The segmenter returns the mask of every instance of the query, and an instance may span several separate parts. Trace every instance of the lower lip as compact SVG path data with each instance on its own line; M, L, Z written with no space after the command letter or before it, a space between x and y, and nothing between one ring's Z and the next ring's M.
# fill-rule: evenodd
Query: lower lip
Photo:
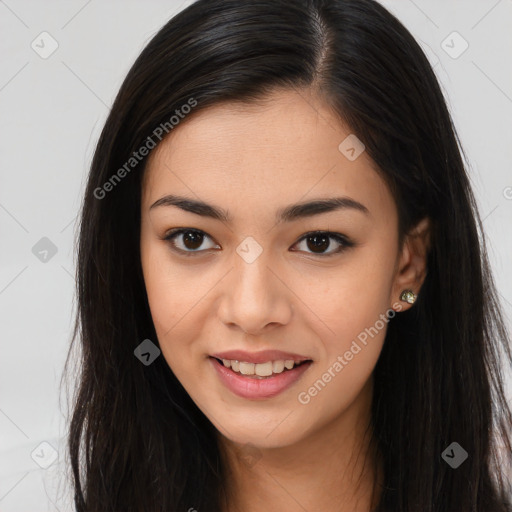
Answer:
M307 370L311 366L312 362L307 362L300 365L291 370L286 370L279 374L262 379L247 377L233 371L226 367L213 357L209 357L220 378L227 388L235 394L241 397L249 399L264 399L276 396L293 385Z

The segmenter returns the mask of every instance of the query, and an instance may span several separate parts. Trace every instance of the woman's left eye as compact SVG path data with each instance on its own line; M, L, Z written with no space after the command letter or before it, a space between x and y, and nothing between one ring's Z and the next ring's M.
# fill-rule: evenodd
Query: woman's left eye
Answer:
M345 236L339 233L335 233L327 231L318 231L316 232L311 232L303 236L298 243L305 241L306 245L313 250L312 254L318 255L324 257L328 257L340 253L347 248L352 247L356 245ZM322 252L331 246L330 239L333 239L338 245L338 249L330 252Z
M323 257L327 257L341 252L347 248L356 245L342 234L325 231L316 231L305 234L294 246L303 243L313 252L308 253ZM188 256L198 252L202 252L209 249L216 249L221 247L215 244L212 246L200 249L206 239L212 239L209 235L199 230L187 228L178 228L166 234L164 239L170 243L173 249L185 254ZM325 252L332 245L330 240L334 240L338 247L335 251Z

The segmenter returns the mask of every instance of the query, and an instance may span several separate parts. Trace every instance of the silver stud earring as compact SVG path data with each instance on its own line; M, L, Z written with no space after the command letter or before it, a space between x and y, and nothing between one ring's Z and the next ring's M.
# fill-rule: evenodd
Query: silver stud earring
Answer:
M417 297L417 295L411 290L403 290L400 296L400 300L407 303L412 304L414 303Z

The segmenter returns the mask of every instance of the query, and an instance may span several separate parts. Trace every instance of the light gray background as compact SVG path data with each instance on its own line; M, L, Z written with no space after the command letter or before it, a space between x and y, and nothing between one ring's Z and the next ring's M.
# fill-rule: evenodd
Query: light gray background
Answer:
M59 382L69 343L74 309L74 235L76 217L94 147L111 104L128 69L147 42L169 18L191 2L165 1L88 0L58 1L0 0L1 67L0 74L0 173L0 230L2 243L0 277L1 352L0 373L0 512L72 510L69 489L62 477L65 466L65 392L59 400ZM512 100L512 0L435 1L403 0L383 2L409 29L425 49L440 80L463 145L471 162L469 169L483 218L494 272L510 326L512 311L511 227L512 213L512 130L511 126ZM43 263L31 250L42 237L50 238L58 252ZM38 45L40 52L51 47L49 36L38 36L45 30L58 42L57 50L44 60L30 45ZM455 30L470 44L467 50L455 59L448 55L461 52L463 41L452 35ZM51 462L52 450L45 442L54 447L56 461L45 470L38 465Z

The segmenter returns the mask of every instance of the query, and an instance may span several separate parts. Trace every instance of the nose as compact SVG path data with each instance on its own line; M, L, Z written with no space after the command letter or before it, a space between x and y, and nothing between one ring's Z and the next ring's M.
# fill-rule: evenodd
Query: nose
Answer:
M255 261L248 263L236 255L234 268L225 281L218 312L219 317L223 323L232 329L238 329L248 334L259 335L279 326L289 323L293 312L292 301L294 295L277 269L266 259L264 251Z

